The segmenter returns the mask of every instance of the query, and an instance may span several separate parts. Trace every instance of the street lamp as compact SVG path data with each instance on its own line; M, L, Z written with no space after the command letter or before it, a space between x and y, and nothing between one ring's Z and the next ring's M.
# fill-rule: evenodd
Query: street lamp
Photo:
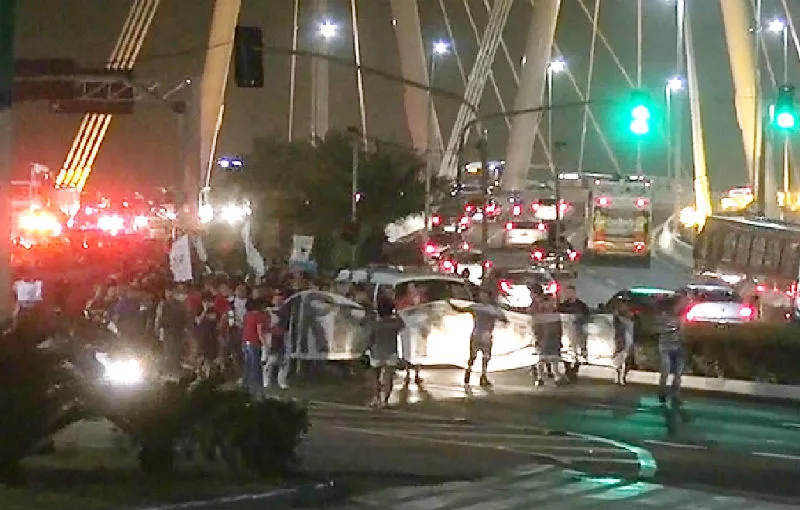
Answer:
M669 177L669 181L674 185L680 171L680 145L675 140L675 134L673 133L672 108L672 95L683 90L684 86L683 80L679 77L673 77L667 81L665 88L667 144L667 173Z
M563 58L559 57L551 60L547 68L547 86L548 94L547 107L548 141L548 149L551 174L554 179L556 199L555 236L555 242L558 247L560 237L561 203L560 182L557 169L555 163L553 131L553 114L552 110L553 102L553 77L557 74L566 71L567 67L566 61Z
M782 38L783 74L783 85L787 85L789 80L788 73L788 43L789 27L783 19L777 18L768 22L766 28L768 32L775 34L780 34ZM784 133L782 161L782 173L783 189L784 193L790 192L789 143L789 133Z
M337 36L338 30L338 26L329 20L325 20L320 24L319 29L319 34L327 41Z
M431 88L433 87L435 79L436 65L437 59L450 53L450 43L443 40L438 40L433 42L429 57L429 75L428 102L427 131L426 135L427 141L427 155L425 181L425 207L424 216L426 237L430 230L430 223L432 204L431 192L433 168L435 164L435 159L433 146L435 142L434 138L435 124L434 103Z

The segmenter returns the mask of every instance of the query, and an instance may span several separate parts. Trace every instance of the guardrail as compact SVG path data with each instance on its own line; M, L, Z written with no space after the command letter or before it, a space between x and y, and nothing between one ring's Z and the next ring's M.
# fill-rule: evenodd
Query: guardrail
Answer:
M689 244L679 239L678 235L674 228L675 218L674 214L663 224L659 232L657 232L657 244L660 252L665 256L678 265L689 268L693 267L693 247Z

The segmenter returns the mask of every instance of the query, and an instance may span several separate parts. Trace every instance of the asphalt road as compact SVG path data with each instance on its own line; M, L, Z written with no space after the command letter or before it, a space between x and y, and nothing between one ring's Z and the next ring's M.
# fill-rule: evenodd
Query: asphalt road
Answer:
M615 386L608 383L584 380L570 386L533 388L529 374L522 370L493 374L495 386L489 392L475 387L463 388L460 370L441 369L425 371L423 388L398 386L393 401L397 411L375 413L351 406L367 401L362 385L326 385L326 390L313 392L336 417L319 413L315 426L325 439L332 430L349 431L355 436L382 437L389 441L417 441L439 457L444 446L460 446L483 460L497 454L519 454L518 462L530 459L587 472L638 478L670 486L784 499L800 504L800 487L795 483L800 475L800 415L795 404L758 401L688 393L681 411L660 407L652 388ZM362 413L357 425L340 426L341 420L354 420L352 413ZM395 423L377 425L391 415ZM415 467L428 465L421 461Z

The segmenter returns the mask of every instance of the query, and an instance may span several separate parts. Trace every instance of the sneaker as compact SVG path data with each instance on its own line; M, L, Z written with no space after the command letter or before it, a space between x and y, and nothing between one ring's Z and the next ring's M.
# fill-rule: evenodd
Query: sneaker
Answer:
M489 387L493 385L486 375L480 377L480 386L485 387Z

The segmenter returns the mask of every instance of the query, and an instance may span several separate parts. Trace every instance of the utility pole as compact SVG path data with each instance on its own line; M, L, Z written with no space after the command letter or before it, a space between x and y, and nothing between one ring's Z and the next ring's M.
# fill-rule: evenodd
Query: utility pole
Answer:
M485 255L488 250L488 220L486 210L489 200L489 194L488 190L489 186L488 157L488 138L487 131L483 128L479 141L479 148L481 163L481 181L483 202L481 228L481 252ZM487 275L488 269L484 263L482 266L482 281Z
M348 129L352 138L351 142L352 146L352 165L351 188L351 218L352 230L355 234L351 250L351 267L355 269L357 261L357 250L359 238L359 231L356 226L358 222L357 208L358 204L358 185L360 138L359 133L356 128L352 127Z
M9 191L13 156L12 149L12 138L13 120L11 111L12 101L12 89L14 69L13 47L14 37L16 0L0 0L0 317L5 318L12 316L13 304L10 298L11 280L10 255L10 224L11 216Z

